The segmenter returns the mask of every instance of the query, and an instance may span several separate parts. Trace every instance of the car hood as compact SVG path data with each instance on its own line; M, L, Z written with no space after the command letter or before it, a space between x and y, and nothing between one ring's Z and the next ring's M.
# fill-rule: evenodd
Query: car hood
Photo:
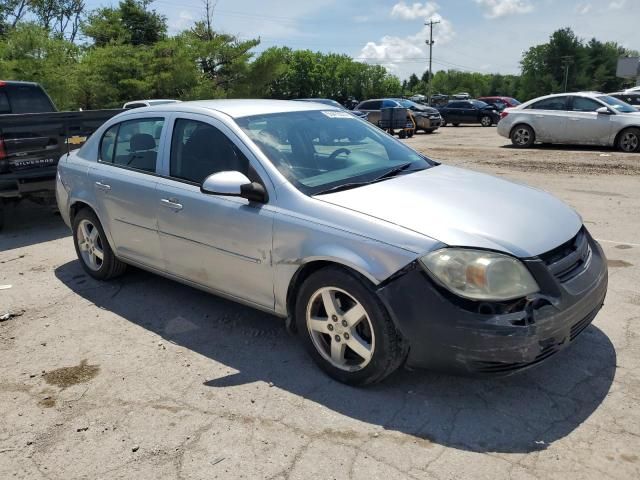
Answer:
M476 172L449 166L440 165L432 168L349 190L316 196L315 198L348 209L406 228L451 246L462 246L498 250L523 258L535 256L553 249L575 236L582 224L580 216L571 208L558 199L543 191Z

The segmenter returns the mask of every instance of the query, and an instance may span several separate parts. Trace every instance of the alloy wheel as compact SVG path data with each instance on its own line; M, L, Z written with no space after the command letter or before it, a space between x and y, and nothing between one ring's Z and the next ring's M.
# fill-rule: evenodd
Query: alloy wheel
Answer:
M323 358L336 368L352 372L361 370L367 366L372 359L375 347L375 336L370 318L361 303L344 290L334 287L323 287L315 292L309 300L306 311L306 324L314 346Z
M635 132L627 132L623 134L623 135L620 141L620 145L622 150L626 152L635 152L638 148L640 140Z
M490 126L492 122L490 117L486 116L485 116L481 118L481 124L486 127Z
M98 271L102 266L104 258L104 253L103 242L98 229L90 220L83 219L78 225L76 234L78 245L82 258L86 266L93 271Z
M528 129L522 128L518 128L514 133L514 142L519 145L524 145L528 144L531 138L531 135Z

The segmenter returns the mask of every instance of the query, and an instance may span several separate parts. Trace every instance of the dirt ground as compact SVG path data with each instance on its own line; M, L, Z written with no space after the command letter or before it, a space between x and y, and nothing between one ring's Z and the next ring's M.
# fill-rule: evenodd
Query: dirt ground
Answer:
M424 372L401 371L382 384L363 389L348 388L329 379L312 364L295 337L288 335L281 320L135 269L114 283L103 284L88 278L77 262L69 233L58 216L27 203L9 212L6 229L0 236L0 398L0 478L49 479L333 479L568 479L640 479L640 156L599 149L542 147L516 151L492 128L450 127L406 141L437 160L498 175L548 190L576 207L610 259L610 285L606 304L594 322L571 347L534 370L501 379L469 379Z

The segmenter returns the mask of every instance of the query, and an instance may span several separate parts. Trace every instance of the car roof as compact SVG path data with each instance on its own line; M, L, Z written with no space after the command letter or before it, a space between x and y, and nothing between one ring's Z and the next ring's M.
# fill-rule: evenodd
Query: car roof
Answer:
M226 99L222 100L205 100L191 101L146 107L137 111L174 111L200 113L203 109L220 112L233 118L240 118L249 116L304 111L333 110L339 110L338 107L311 102L307 102L288 100L237 99Z

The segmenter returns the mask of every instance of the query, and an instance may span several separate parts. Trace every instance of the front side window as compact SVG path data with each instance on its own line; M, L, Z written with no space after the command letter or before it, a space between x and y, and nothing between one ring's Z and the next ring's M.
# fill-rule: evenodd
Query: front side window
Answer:
M249 163L247 159L226 135L212 125L198 121L186 119L177 119L174 126L171 145L170 168L170 176L198 184L202 184L205 178L212 174L224 171L238 171L249 176Z
M594 112L598 109L603 107L602 104L592 99L583 97L573 97L573 103L572 110L580 112Z
M101 140L100 149L100 160L106 163L153 173L156 169L158 145L164 122L162 118L139 119L122 122L111 127L105 132Z
M567 96L561 96L559 97L553 97L541 100L535 103L528 107L528 108L536 110L554 110L558 111L567 110L566 104L567 102Z
M432 167L434 163L367 122L363 122L346 112L326 111L307 111L303 112L289 112L240 118L235 121L270 161L294 186L307 195L313 195L341 188L349 188L379 180L380 176L400 167L404 173Z
M452 102L447 105L448 108L456 109L459 108L464 108L465 106L465 102Z

